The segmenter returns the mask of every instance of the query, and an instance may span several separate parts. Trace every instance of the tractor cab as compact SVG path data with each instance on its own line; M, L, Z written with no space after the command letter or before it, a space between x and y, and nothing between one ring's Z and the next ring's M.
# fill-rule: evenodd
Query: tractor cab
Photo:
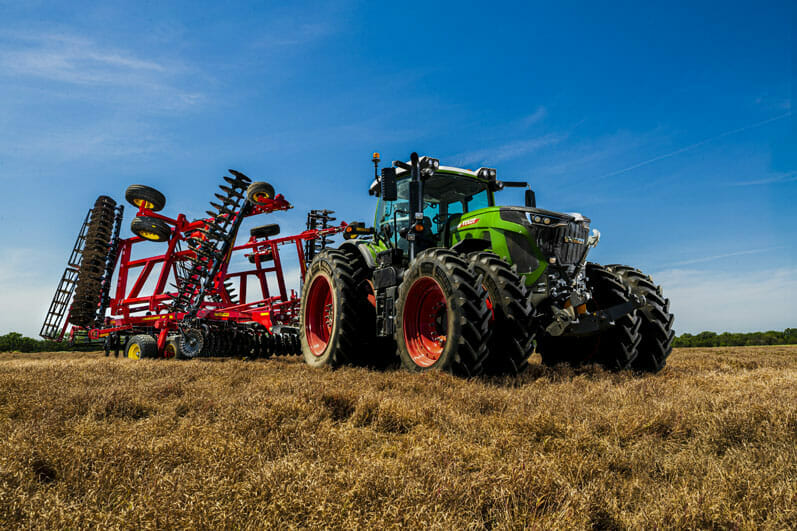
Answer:
M483 171L475 172L470 170L444 166L440 166L423 177L423 199L422 219L417 220L422 226L422 230L417 231L416 240L420 248L437 247L447 247L451 245L451 235L463 214L495 205L493 190L488 175ZM406 250L408 243L405 235L401 235L401 228L410 226L411 171L398 168L396 175L396 200L379 199L374 222L377 231L381 233L394 233L398 227L400 236L398 245ZM372 189L379 184L376 180ZM486 175L486 179L479 176Z

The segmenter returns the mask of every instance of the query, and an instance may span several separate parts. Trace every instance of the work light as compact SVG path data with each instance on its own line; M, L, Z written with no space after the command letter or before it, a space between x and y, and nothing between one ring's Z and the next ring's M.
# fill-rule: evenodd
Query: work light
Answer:
M496 169L482 167L477 170L477 175L481 178L487 180L496 180L497 174Z

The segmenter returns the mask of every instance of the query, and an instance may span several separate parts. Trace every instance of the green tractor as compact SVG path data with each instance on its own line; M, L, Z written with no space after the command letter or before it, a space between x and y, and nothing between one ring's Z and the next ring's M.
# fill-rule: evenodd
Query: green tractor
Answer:
M603 266L586 261L589 249L597 244L600 236L585 216L537 209L535 195L525 182L498 181L495 168L481 168L476 171L439 165L439 160L412 154L409 162L396 161L378 174L379 155L374 153L375 178L368 192L378 197L374 226L354 222L345 229L345 241L339 248L322 250L312 261L303 283L300 333L304 360L312 366L385 365L399 359L404 368L414 371L443 370L468 377L481 374L517 374L524 370L535 347L544 364L598 364L610 370L661 371L672 348L674 318L660 287L637 269L620 265ZM508 187L525 188L525 206L497 206L495 194Z

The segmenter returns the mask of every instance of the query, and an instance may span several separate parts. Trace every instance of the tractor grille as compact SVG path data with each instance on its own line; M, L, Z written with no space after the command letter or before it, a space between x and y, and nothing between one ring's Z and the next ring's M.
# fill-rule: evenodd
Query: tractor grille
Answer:
M587 244L589 233L589 227L584 223L570 221L558 226L541 228L538 232L537 243L543 253L547 256L556 257L558 263L562 265L578 264L585 256L588 250Z

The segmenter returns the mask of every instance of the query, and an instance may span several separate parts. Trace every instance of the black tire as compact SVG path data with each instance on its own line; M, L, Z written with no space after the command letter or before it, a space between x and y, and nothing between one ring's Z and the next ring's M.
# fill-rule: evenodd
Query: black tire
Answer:
M673 328L674 316L670 311L670 300L665 298L661 287L655 284L651 277L632 267L621 265L606 266L619 276L635 295L645 296L647 305L638 311L641 322L640 332L641 336L641 341L638 348L638 355L632 364L632 368L639 371L657 373L663 369L672 350L672 346L675 335Z
M490 311L487 306L487 292L481 284L481 280L471 264L453 251L435 248L418 254L406 272L400 286L396 308L396 326L395 339L402 366L411 371L441 370L464 376L475 376L482 373L490 338L489 320Z
M528 365L528 359L533 352L535 333L533 318L534 312L523 280L508 263L495 254L488 252L477 252L467 255L476 273L482 275L482 283L487 291L488 299L492 308L490 322L492 331L488 346L488 356L484 363L484 373L489 374L508 374L515 375L524 371Z
M246 193L247 200L251 203L256 205L261 204L270 199L274 199L275 195L275 190L273 186L266 182L253 182L248 187Z
M113 227L116 203L112 198L105 196L99 196L90 213L74 295L69 316L69 322L76 326L89 327L93 325L96 319L102 295L102 282L111 248L110 243Z
M157 357L157 341L152 336L145 334L139 334L129 338L125 347L125 357L128 358L138 360L148 358L153 358Z
M250 230L250 236L257 238L267 238L278 235L280 232L280 228L279 224L269 224L255 227Z
M340 249L348 258L349 262L357 267L355 275L358 309L358 314L362 324L362 340L358 355L352 362L360 366L365 366L382 370L390 368L397 368L400 364L396 349L396 345L393 337L377 337L376 332L376 298L373 286L371 271L358 247L351 245L345 245ZM294 349L292 342L290 349ZM291 350L291 355L295 352Z
M142 205L152 211L160 211L165 207L166 201L165 197L162 193L155 189L144 185L130 185L125 192L125 199L131 204L141 209Z
M262 264L266 262L273 261L273 254L269 253L270 254L260 254L260 263ZM248 261L253 264L256 264L256 262L254 254L250 254L249 256L248 254Z
M596 363L608 370L617 371L630 369L637 355L637 348L641 340L640 330L641 322L636 310L617 320L614 326L595 335L583 337L552 336L545 334L538 339L538 347L543 363L550 366L559 363L565 363L575 366ZM588 305L588 311L594 311L630 301L631 291L621 278L606 267L593 263L588 263L586 267L586 283L593 296Z
M168 241L171 235L171 227L165 222L156 218L144 216L134 217L131 223L131 231L138 236L149 241L159 242Z
M302 294L302 307L300 319L301 350L306 363L314 367L327 366L334 367L351 363L361 363L364 345L368 345L375 334L375 313L367 310L368 302L362 291L362 283L367 274L358 258L341 250L325 249L316 256L307 272Z

